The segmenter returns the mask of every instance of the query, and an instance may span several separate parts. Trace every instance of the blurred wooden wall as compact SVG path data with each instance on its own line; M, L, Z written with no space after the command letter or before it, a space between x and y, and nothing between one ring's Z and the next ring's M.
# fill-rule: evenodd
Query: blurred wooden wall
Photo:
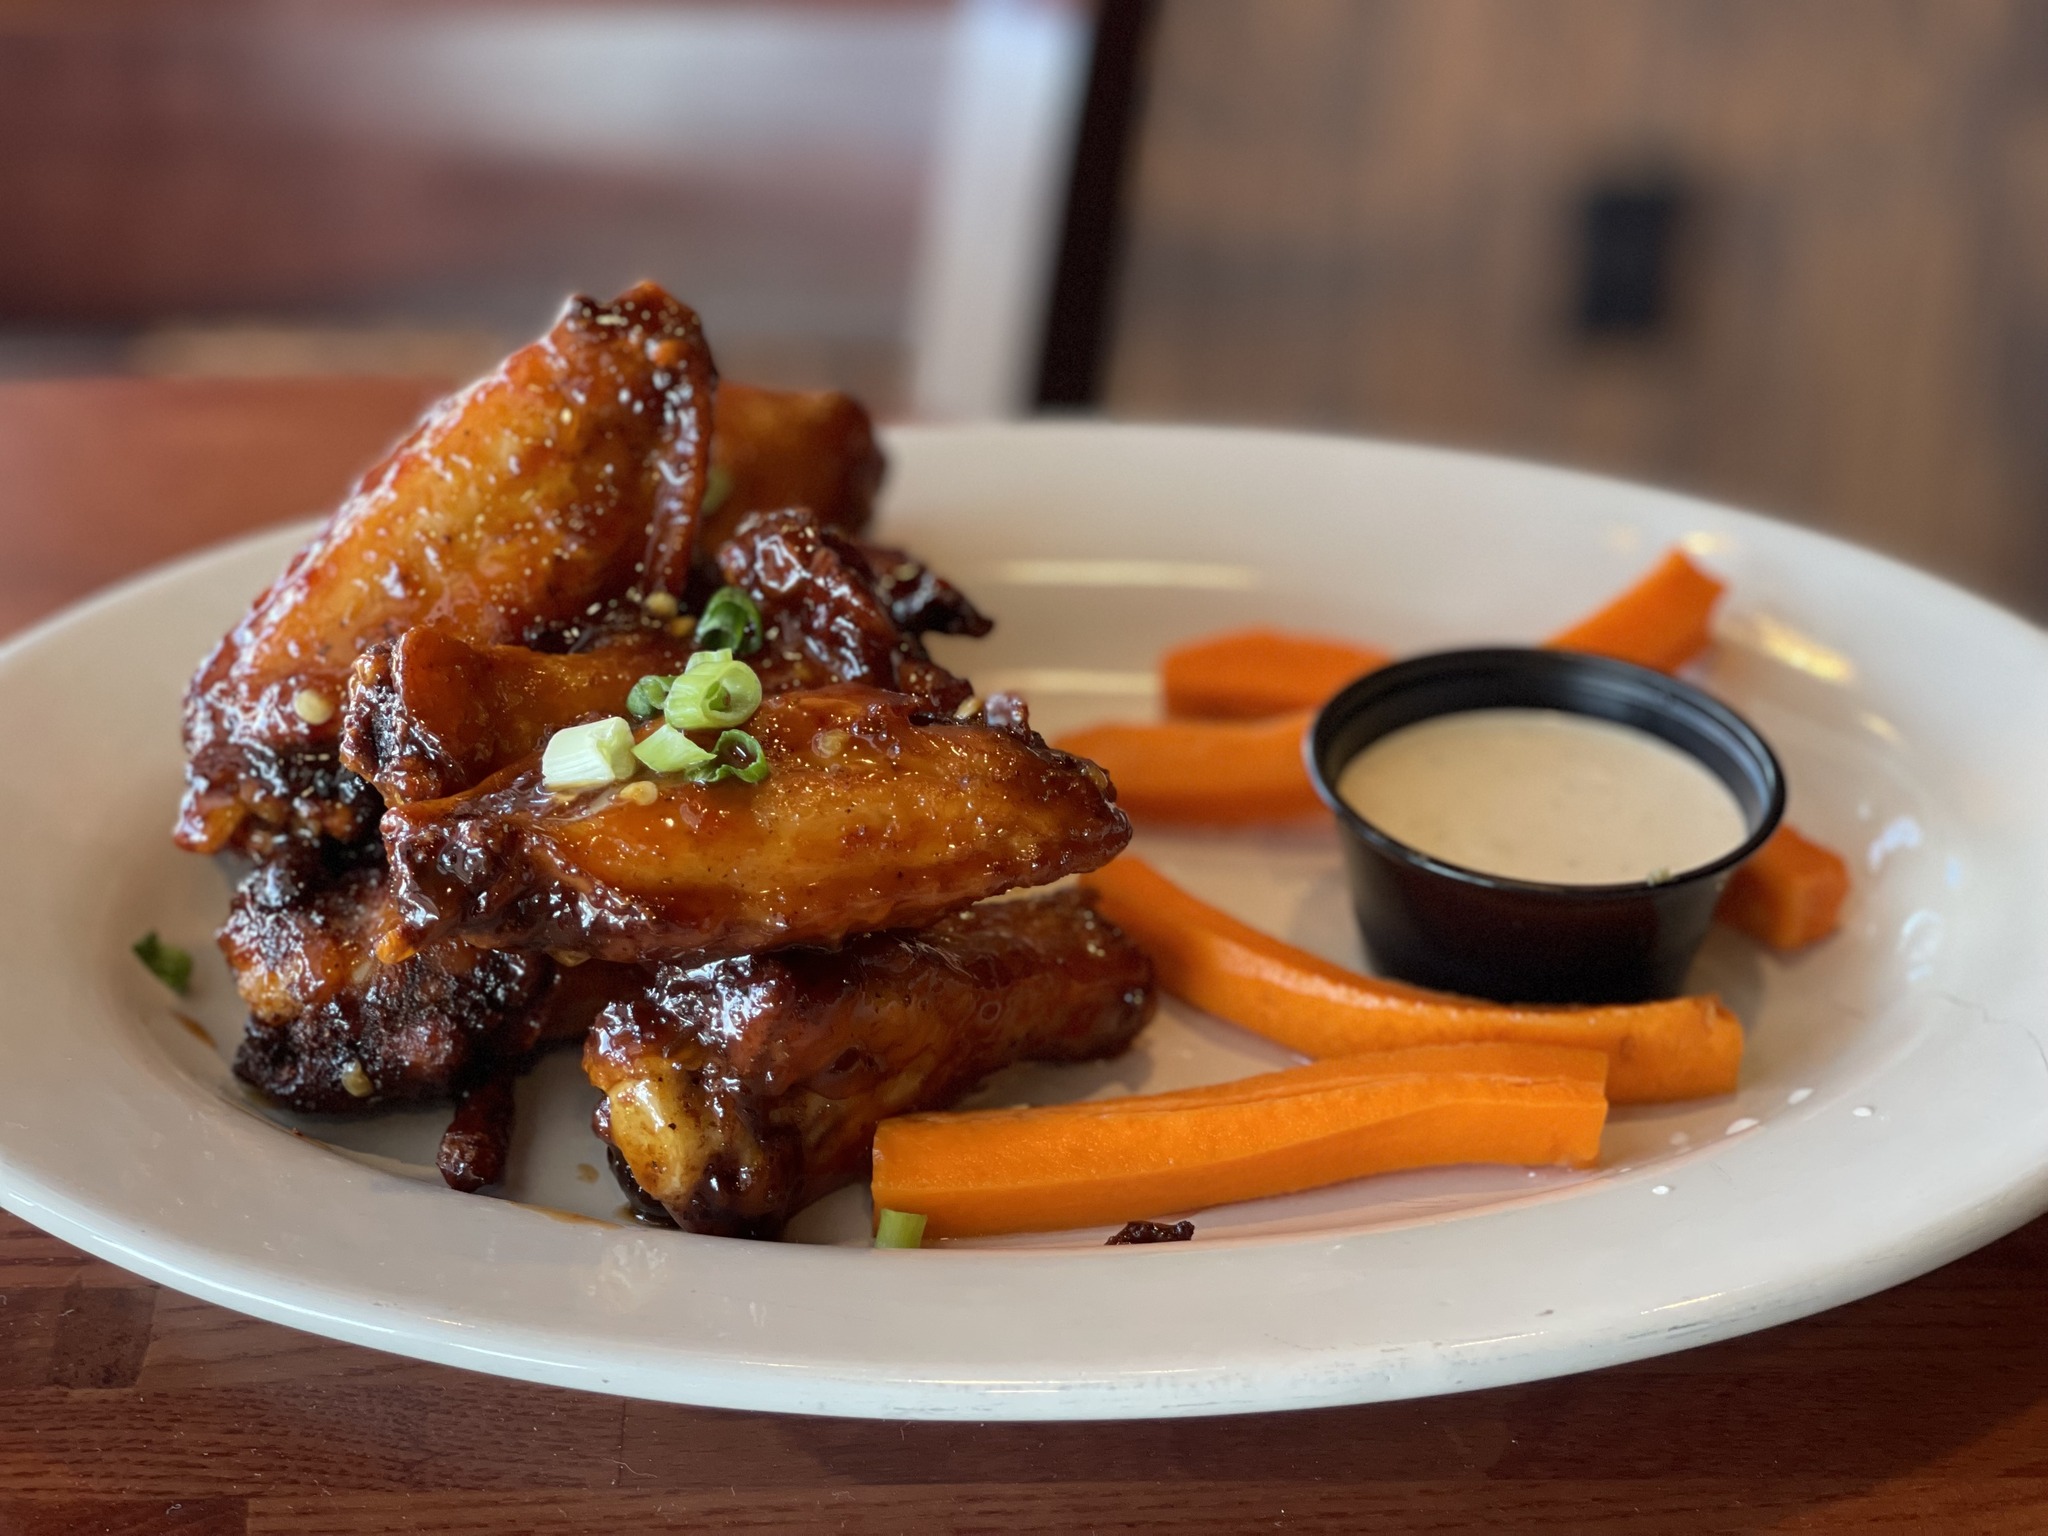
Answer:
M570 291L610 292L643 276L667 281L701 310L727 370L775 384L850 384L887 406L903 394L911 279L948 56L950 0L783 0L739 6L708 0L651 5L628 0L447 0L320 5L294 0L9 0L0 6L0 376L139 371L172 373L476 372L549 323Z
M1105 404L1121 416L1247 420L1358 430L1508 451L1680 486L1813 523L1935 568L2039 615L2048 604L2048 0L1162 0L1142 104ZM1577 323L1586 198L1602 186L1678 188L1666 316L1645 329L1589 334Z

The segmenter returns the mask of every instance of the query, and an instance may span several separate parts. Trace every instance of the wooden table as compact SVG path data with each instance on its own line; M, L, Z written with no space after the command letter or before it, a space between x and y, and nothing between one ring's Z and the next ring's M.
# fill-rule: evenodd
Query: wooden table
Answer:
M1578 1378L1423 1402L1279 1416L1113 1425L927 1425L791 1419L665 1406L536 1387L387 1356L253 1320L151 1285L0 1214L0 1533L503 1532L629 1529L1099 1531L1422 1529L1460 1531L2043 1530L2048 1520L2048 1219L1899 1290L1765 1334ZM207 541L329 505L433 391L417 381L93 382L0 387L0 625L11 629L133 569Z

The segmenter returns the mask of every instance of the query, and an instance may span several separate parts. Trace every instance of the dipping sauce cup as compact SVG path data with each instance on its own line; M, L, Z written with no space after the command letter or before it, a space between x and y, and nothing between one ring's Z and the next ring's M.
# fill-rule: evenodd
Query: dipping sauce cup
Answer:
M1423 986L1506 1002L1590 1004L1649 1000L1678 994L1730 874L1768 839L1784 814L1785 788L1779 764L1761 735L1734 711L1687 683L1632 664L1572 652L1504 648L1433 653L1388 666L1350 684L1323 707L1304 745L1311 777L1339 823L1357 920L1372 962L1380 973ZM1336 789L1346 766L1372 743L1420 720L1490 708L1558 710L1636 728L1690 755L1727 788L1740 810L1748 836L1712 862L1623 885L1564 885L1501 877L1440 861L1390 836L1347 806Z

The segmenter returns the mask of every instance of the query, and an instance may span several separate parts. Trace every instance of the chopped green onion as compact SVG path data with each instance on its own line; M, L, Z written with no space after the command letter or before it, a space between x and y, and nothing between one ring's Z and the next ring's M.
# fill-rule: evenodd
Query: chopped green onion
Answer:
M726 730L720 734L708 760L685 770L686 776L697 782L710 784L730 779L756 785L769 777L771 766L758 740L746 731Z
M879 1214L873 1245L878 1248L921 1248L928 1217L922 1214L908 1213L884 1208Z
M151 931L132 946L133 953L163 984L181 995L188 991L193 965L192 955L182 949L162 942L155 931Z
M670 774L684 771L713 759L714 753L697 744L682 732L664 723L633 747L633 756L657 774Z
M758 608L744 590L734 586L725 586L713 595L706 604L698 620L696 635L702 645L712 648L725 648L743 656L759 650L765 638L762 618Z
M646 719L660 713L674 679L668 676L650 674L642 677L633 685L626 702L628 713L637 719Z
M733 475L724 465L713 464L709 467L704 494L701 503L701 514L707 517L716 512L730 496L734 486Z
M695 656L689 668L674 680L662 709L667 723L679 731L735 727L747 720L762 702L762 688L759 678L745 662L729 659L699 665Z
M556 731L545 746L542 761L542 785L551 792L570 792L604 787L632 776L636 770L632 731L626 720L617 716Z
M708 667L725 665L733 660L733 652L728 648L697 650L686 660L685 674L701 670Z

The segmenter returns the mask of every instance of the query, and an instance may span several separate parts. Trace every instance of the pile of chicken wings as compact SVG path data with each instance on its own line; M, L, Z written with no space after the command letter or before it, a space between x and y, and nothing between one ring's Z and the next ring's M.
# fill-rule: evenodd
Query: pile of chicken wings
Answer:
M987 900L1106 864L1131 835L1100 768L1047 747L1014 697L983 699L926 653L923 634L984 635L990 624L963 594L906 553L861 540L884 467L866 412L849 397L721 384L694 312L649 283L607 303L575 298L550 333L438 407L375 469L201 665L186 700L187 787L174 836L184 848L234 859L239 878L219 941L251 1016L235 1070L260 1093L300 1111L355 1115L439 1100L455 1105L439 1165L454 1188L484 1190L505 1181L516 1079L548 1046L580 1041L612 1167L636 1212L704 1233L768 1237L817 1196L866 1176L873 1127L886 1116L946 1107L1012 1061L1098 1058L1124 1049L1154 1009L1146 959L1074 892ZM768 768L759 782L640 773L631 783L564 793L542 774L541 752L558 730L624 713L636 680L682 673L700 647L693 617L729 586L758 610L760 705L747 724Z

